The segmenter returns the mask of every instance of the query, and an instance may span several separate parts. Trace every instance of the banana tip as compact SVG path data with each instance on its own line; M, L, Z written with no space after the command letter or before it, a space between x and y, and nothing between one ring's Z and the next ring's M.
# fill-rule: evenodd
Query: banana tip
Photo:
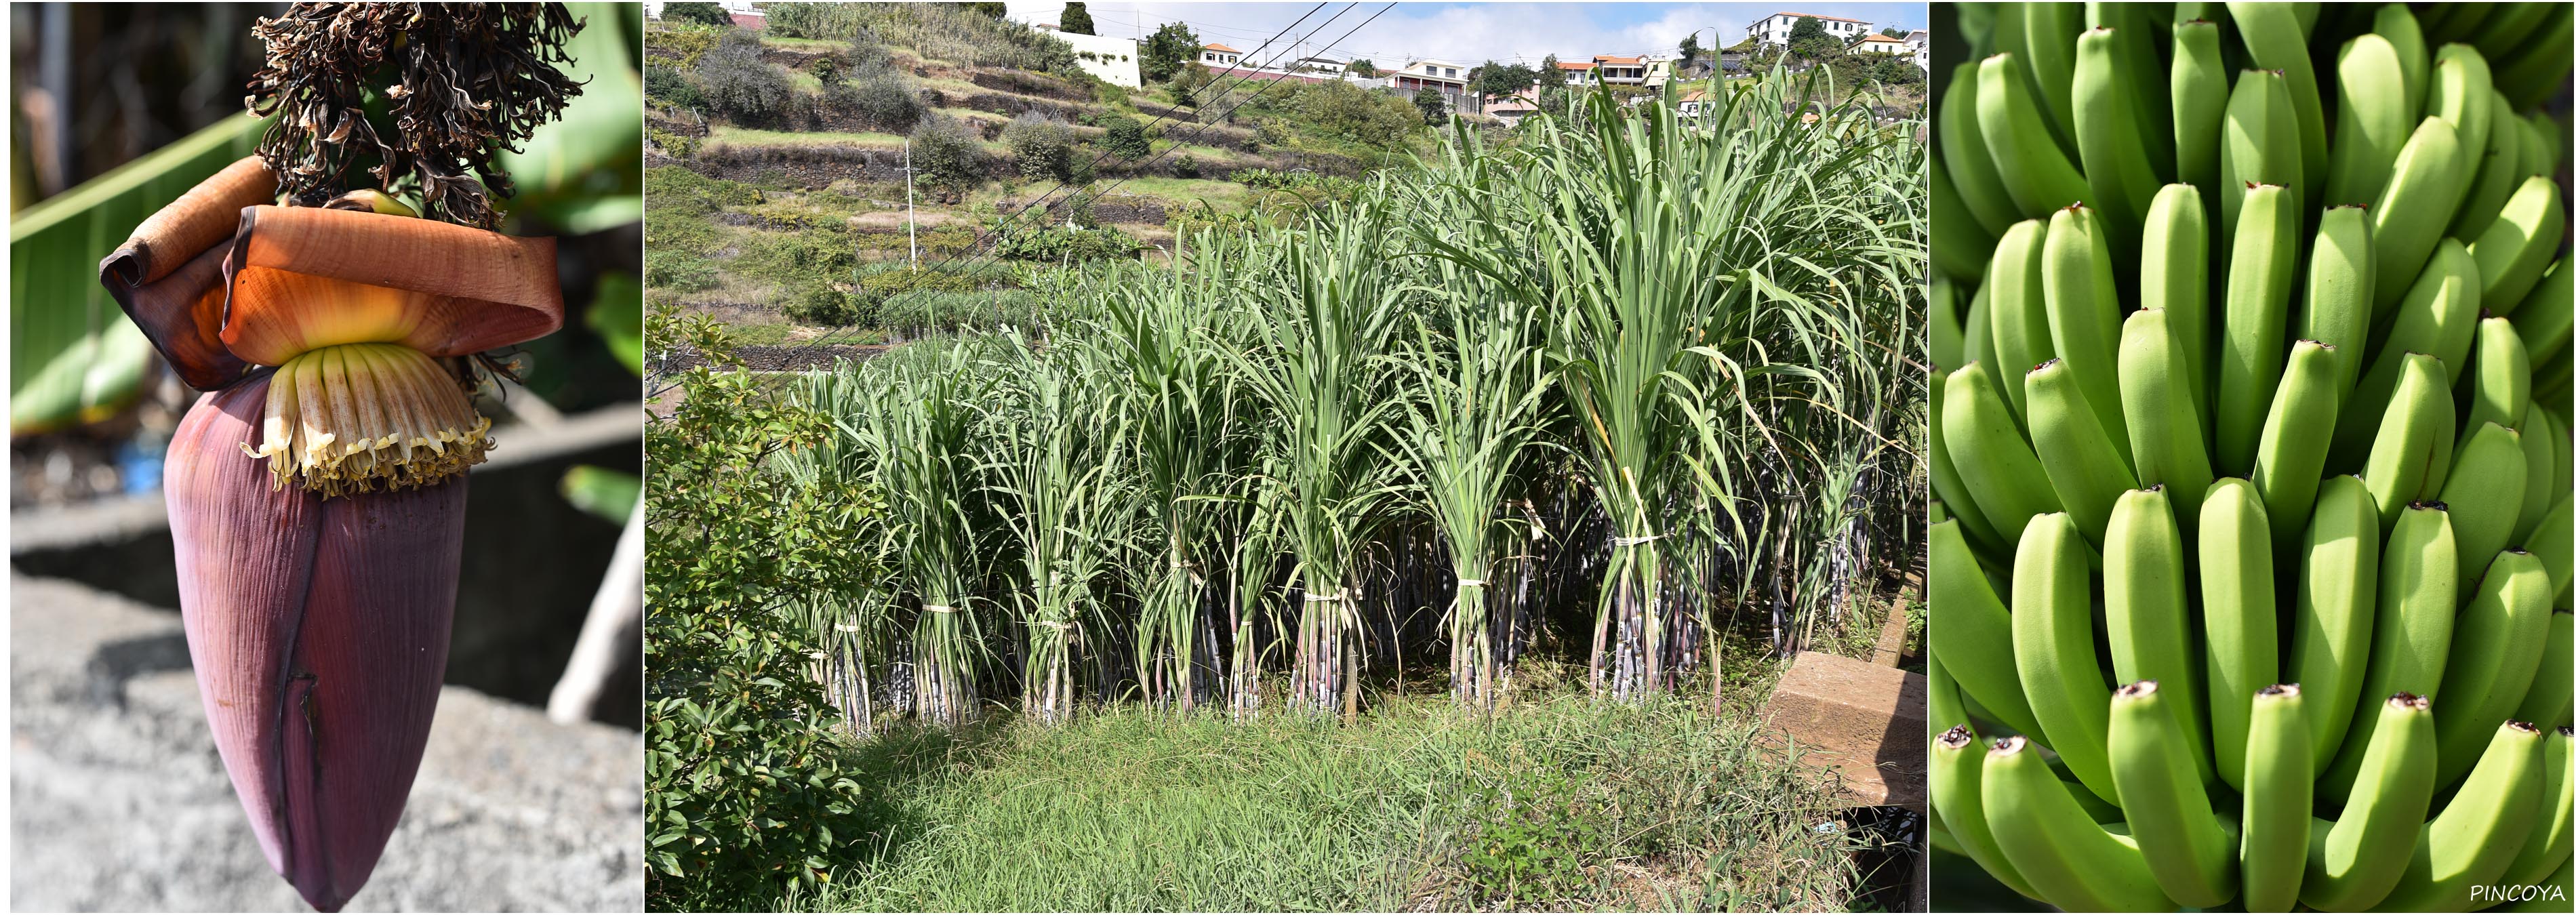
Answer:
M2159 687L2157 681L2149 679L2137 681L2118 687L2114 692L2115 696L2126 698L2136 698L2154 695Z

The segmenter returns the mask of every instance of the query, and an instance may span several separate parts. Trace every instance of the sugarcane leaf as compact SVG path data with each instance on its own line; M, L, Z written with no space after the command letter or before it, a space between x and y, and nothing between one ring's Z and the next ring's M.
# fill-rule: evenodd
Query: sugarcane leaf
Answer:
M597 292L586 314L586 324L604 339L612 355L639 377L643 372L643 337L642 288L634 276L621 271L604 274L600 279Z
M148 343L98 282L97 265L145 218L221 168L252 152L266 121L245 116L229 118L15 214L11 230L11 417L13 434L41 432L105 418L135 397L155 358Z
M587 464L566 469L559 486L566 501L583 511L615 524L625 525L640 497L642 482L638 476Z

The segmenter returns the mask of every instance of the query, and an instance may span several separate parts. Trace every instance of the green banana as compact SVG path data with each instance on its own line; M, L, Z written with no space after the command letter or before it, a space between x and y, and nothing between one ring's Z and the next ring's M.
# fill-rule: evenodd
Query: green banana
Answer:
M2060 512L2036 515L2020 538L2013 569L2011 614L2014 656L2023 693L2061 760L2091 793L2117 805L2119 797L2108 772L2106 741L2109 691L2093 655L2090 553L2068 515Z
M2501 64L2508 59L2505 55L2526 39L2530 31L2549 15L2552 4L2527 3L2501 3L2494 6L2489 17L2473 32L2457 36L2458 40L2469 42L2488 60Z
M2201 616L2205 632L2208 717L2216 774L2242 791L2251 705L2256 692L2278 681L2280 671L2279 616L2276 610L2271 522L2253 484L2229 477L2210 486L2197 529L2196 547Z
M2156 39L2171 31L2170 10L2146 4L2088 2L2085 9L2087 26L2113 29L2120 80L2129 94L2128 108L2136 119L2147 162L2159 184L2175 175L2170 88L2165 65L2158 56Z
M2464 174L2473 177L2484 151L2494 112L2491 75L2487 62L2472 46L2454 43L2442 45L2435 52L2432 82L2427 94L2426 115L2443 119L2456 130L2460 149L2466 158Z
M2181 732L2190 745L2197 775L2204 782L2215 776L2210 749L2209 717L2199 675L2200 656L2193 631L2182 541L2167 494L2158 487L2124 492L2117 501L2103 543L2103 585L2105 622L2115 678L2123 682L2157 680L2181 724Z
M1929 387L1931 418L1929 433L1931 482L1935 493L1947 511L1963 525L1964 533L1990 549L2001 549L2006 543L1980 508L1975 504L1949 453L1942 424L1943 404L1949 371L1935 367Z
M2445 510L2437 503L2418 502L2406 507L2403 517L2389 534L2380 572L2379 606L2368 670L2362 680L2361 697L2411 693L2433 699L2444 671L2458 603L2456 545ZM2366 708L2356 717L2340 752L2318 782L2318 796L2339 802L2352 793L2379 718Z
M2224 322L2219 342L2213 411L2215 415L2214 466L2223 475L2242 476L2251 473L2259 443L2261 427L2278 383L2283 361L2291 279L2297 259L2296 238L2301 218L2285 188L2264 183L2244 189L2243 222L2236 233L2227 277Z
M2576 654L2576 628L2571 628L2571 615L2563 606L2551 614L2548 636L2542 648L2542 658L2529 690L2518 704L2511 718L2546 726L2567 726L2570 722L2571 690L2576 690L2576 671L2571 671L2571 656Z
M1977 746L1973 732L1964 725L1947 729L1933 742L1930 778L1927 786L1931 801L1963 852L1987 872L2016 892L2035 899L2043 897L2018 875L1997 844L1995 833L1983 810L1982 773L1985 751Z
M2283 552L2295 546L2315 501L2342 396L2334 380L2336 350L2310 339L2294 343L2281 382L2265 422L2251 481L2270 517L2271 543Z
M2576 770L2571 770L2570 760L2571 750L2576 750L2576 735L2563 727L2550 734L2547 743L2545 785L2549 794L2537 805L2541 818L2499 881L2506 885L2528 885L2538 883L2569 860L2571 851L2576 849L2576 834L2571 834L2571 813L2576 811Z
M2029 96L2018 62L2008 54L1997 54L1980 64L1976 97L1979 128L1996 171L2017 211L2027 216L2050 212L2078 201L2089 191L2084 179L2062 149L2050 139L2040 111Z
M2313 768L2308 719L2298 684L2270 685L2255 694L2251 702L2244 771L2239 775L2242 794L2240 865L2243 904L2248 912L2288 912L2297 904L2310 847Z
M2299 200L2313 195L2325 173L2327 158L2326 126L2314 68L2307 49L2307 32L2299 23L2298 4L2230 2L2228 8L2248 55L2262 68L2280 71L2286 88L2295 140L2305 182Z
M1970 301L1962 324L1961 365L1971 362L1987 362L1993 357L1993 335L1989 313L1992 284L1980 284Z
M2416 123L2398 48L2388 37L2365 33L2346 42L2337 56L2337 76L2339 111L2321 203L2329 206L2372 203L2386 186L2399 153Z
M2120 404L2117 369L2121 309L2102 217L2091 209L2077 204L2051 215L2043 253L2043 273L2046 313L2054 354L2064 362L2084 400L2118 454L2123 472L2132 467L2130 446Z
M2517 425L2531 403L2532 365L2523 339L2512 321L2501 316L2485 318L2478 323L2473 370L2468 379L2469 408L2463 429L2477 429L2483 422L2511 427Z
M2291 650L2290 676L2307 693L2315 774L2322 774L2345 740L2355 705L2360 702L2377 615L2381 551L2379 515L2365 483L2354 476L2327 478L2318 492L2313 520L2305 530Z
M1926 684L1927 735L1933 737L1953 726L1966 725L1970 720L1964 698L1956 682L1939 661L1937 653L1927 652L1924 658Z
M2237 890L2237 839L2214 812L2202 781L2193 775L2200 752L2176 706L2189 704L2185 697L2172 696L2153 679L2126 684L2112 693L2107 737L2113 777L2119 785L2129 830L2159 888L2176 904L2199 908L2214 907L2235 897Z
M2389 183L2370 208L2376 278L2373 286L2375 312L2387 312L2414 287L2428 257L2432 256L2468 185L2466 175L2473 164L2464 160L2460 139L2449 121L2429 116L2418 125L2399 154Z
M2283 211L2293 215L2291 231L2295 235L2306 197L2297 127L2283 74L2272 70L2242 70L2231 93L2221 133L2220 168L2221 240L2228 242L2230 259L2243 250L2238 245L2239 227L2250 185L2276 185L2286 193ZM2283 248L2282 259L2295 263L2295 242Z
M2137 484L2106 433L2104 424L2090 409L2063 359L2052 359L2027 373L2031 443L2063 508L2073 517L2088 542L2100 546L2115 503Z
M2527 358L2533 366L2544 365L2568 350L2571 326L2576 323L2576 270L2571 270L2563 257L2544 271L2541 278L2510 315L2528 350Z
M1961 357L1963 330L1957 310L1957 286L1947 277L1936 273L1928 287L1926 304L1927 326L1927 353L1934 367L1959 365L1964 361Z
M2520 119L2512 113L2509 102L2490 90L2493 96L2490 105L2493 113L2484 149L2479 150L2479 166L2448 233L2452 237L2472 239L2479 237L2495 219L2508 198L2530 175L2520 161L2524 145L2520 130Z
M2077 39L2072 81L2074 128L2082 170L2090 188L2088 199L2106 217L2124 252L2136 246L2134 230L2161 184L2146 154L2148 143L2133 105L2137 87L2125 82L2126 72L2120 61L2119 37L2114 29L2105 27L2086 30Z
M2355 785L2337 820L2312 837L2308 863L2300 891L2300 902L2318 911L2360 911L2379 903L2403 875L2430 808L2437 751L2429 699L2401 692L2364 710L2375 714ZM2326 717L2343 717L2330 708Z
M2165 185L2157 194L2148 210L2141 243L2140 311L2163 311L2173 337L2176 366L2188 385L2187 392L2194 415L2199 416L2204 439L2208 430L2209 308L2209 232L2202 191L2192 184ZM2132 430L2133 451L2137 438Z
M2463 600L2475 592L2488 565L2509 542L2514 524L2520 514L2527 466L2517 431L2486 421L2459 451L2456 466L2443 487L2440 499L2448 508L2457 546L2458 583ZM2447 701L2447 694L2436 694Z
M2571 561L2571 536L2570 499L2561 495L2524 542L2524 548L2540 558L2549 571L2553 589L2552 606L2563 608L2567 606L2570 593Z
M2219 166L2222 127L2231 89L2221 50L2221 27L2214 22L2179 17L2172 30L2173 62L2169 81L2173 114L2174 153L2179 181L2195 185L2208 205L2215 205L2224 192L2220 185Z
M2012 619L1968 549L1955 521L1931 526L1928 546L1931 575L1927 595L1940 624L1928 628L1933 651L1963 690L2004 725L2041 741L2047 738L2024 695L2015 658Z
M2557 184L2546 176L2533 176L2523 180L2491 225L2470 244L2468 249L2477 266L2482 281L2481 302L2497 315L2512 315L2549 263L2557 257L2566 238L2566 215L2560 201Z
M1983 811L1989 824L2012 824L1993 833L1997 847L2039 898L2068 911L2171 911L2174 902L2164 896L2135 841L2112 833L2092 820L2024 738L2011 737L1996 741L1984 758L1981 781Z
M1976 99L1978 66L1975 62L1963 62L1954 67L1939 110L1936 141L1960 199L1989 237L1998 237L2022 216L2016 209L1992 161L1980 129Z
M2444 366L2442 386L2447 390L2459 380L2450 367L2465 364L2480 309L2476 268L2459 241L2445 239L2427 270L2393 314L2390 329L2378 335L2377 355L2351 393L2341 401L2328 464L2330 470L2358 471L2367 457L2410 354L2428 354Z
M2180 355L2170 311L2148 308L2132 312L2124 323L2119 352L2118 380L2128 436L2135 448L2136 484L2165 486L2180 511L2183 525L2194 525L2200 502L2213 477L2202 435L2203 426L2186 380L2188 361Z
M2535 406L2526 407L2524 416L2517 428L2525 465L2522 503L2516 513L2516 521L2506 541L2509 546L2525 546L2553 502L2548 477L2554 467L2554 454L2547 440L2549 429L2546 411Z
M2492 885L2513 862L2536 822L2548 772L2545 731L2529 723L2513 721L2497 727L2474 771L2441 813L2427 823L2398 884L2377 905L2385 911L2463 911L2471 906L2471 888Z
M2558 10L2533 31L2531 40L2492 74L2495 85L2505 90L2514 107L2527 109L2537 106L2566 83L2570 71L2571 49L2564 39L2569 30L2569 18L2564 10Z
M1992 290L1988 310L1995 362L1994 375L2008 401L2017 424L2027 411L2024 377L2029 368L2056 356L2049 330L2042 258L2048 223L2034 219L2013 225L1997 243L1987 273L1987 286Z
M2075 132L2073 109L2072 78L2075 64L2075 42L2083 27L2082 4L2067 2L2023 3L2024 51L2030 85L2037 91L2037 99L2063 149L2072 149Z
M2045 479L2040 463L2016 427L1982 364L1971 363L1951 373L1944 386L1944 443L1973 503L1980 509L2005 544L2017 543L2025 535L2024 528L2034 515L2063 510L2053 490L2033 483Z
M2460 612L2439 695L2441 710L2435 717L2439 762L2435 786L2445 789L2468 773L2494 729L2505 721L2529 690L2540 663L2551 614L2549 574L2538 558L2518 550L2497 554L2477 591Z
M2401 123L2410 127L2420 119L2422 102L2429 78L2429 64L2427 46L2419 23L2406 5L2401 3L2381 4L2374 12L2372 32L2388 42L2395 53L2402 80L2402 89L2399 100L2402 105ZM2350 97L2348 90L2339 100Z
M1964 282L1976 282L1981 280L1985 264L1980 254L1991 250L1994 238L1984 232L1966 210L1943 162L1936 156L1930 167L1931 253L1938 277L1955 278Z
M2381 421L2363 473L2381 513L2383 527L2393 527L2412 502L2436 498L2448 472L2457 425L2455 408L2448 387L2442 384L2442 367L2432 356L2408 352L2399 381Z
M2329 345L2336 366L2335 381L2339 395L2348 394L2357 382L2373 316L2374 264L2366 209L2358 205L2330 207L2322 216L2312 251L2306 289L2306 302L2301 317L2301 337Z

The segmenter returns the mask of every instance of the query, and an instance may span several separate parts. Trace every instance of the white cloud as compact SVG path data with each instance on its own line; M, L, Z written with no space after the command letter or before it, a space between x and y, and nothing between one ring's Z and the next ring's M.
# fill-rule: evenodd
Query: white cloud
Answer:
M1535 63L1551 53L1562 59L1584 59L1596 54L1626 55L1673 52L1685 35L1699 30L1703 45L1723 47L1741 40L1749 23L1777 11L1789 10L1870 20L1874 27L1922 25L1922 6L1915 4L1873 3L1784 4L1757 3L1627 4L1549 3L1402 3L1354 33L1352 29L1378 11L1380 4L1330 5L1311 16L1271 47L1273 52L1288 49L1291 39L1302 40L1301 54L1326 53L1317 46L1342 38L1331 50L1342 56L1370 58L1382 66L1400 66L1404 60L1433 57L1473 64L1489 59ZM1172 3L1113 0L1088 4L1100 35L1140 38L1166 22L1182 21L1205 39L1250 52L1315 7L1302 3ZM1008 2L1012 17L1025 22L1056 22L1062 1Z

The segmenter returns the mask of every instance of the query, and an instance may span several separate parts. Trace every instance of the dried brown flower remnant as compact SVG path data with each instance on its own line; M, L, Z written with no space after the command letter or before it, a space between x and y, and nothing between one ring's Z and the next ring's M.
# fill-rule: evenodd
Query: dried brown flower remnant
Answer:
M265 67L254 76L246 105L256 114L279 117L261 141L259 152L295 204L312 206L365 185L349 174L355 167L373 173L375 187L417 189L428 218L488 228L499 225L489 197L514 194L508 175L491 164L498 152L525 140L582 90L554 64L569 60L563 45L584 26L559 3L450 4L300 2L278 17L261 19L253 31L265 44Z

